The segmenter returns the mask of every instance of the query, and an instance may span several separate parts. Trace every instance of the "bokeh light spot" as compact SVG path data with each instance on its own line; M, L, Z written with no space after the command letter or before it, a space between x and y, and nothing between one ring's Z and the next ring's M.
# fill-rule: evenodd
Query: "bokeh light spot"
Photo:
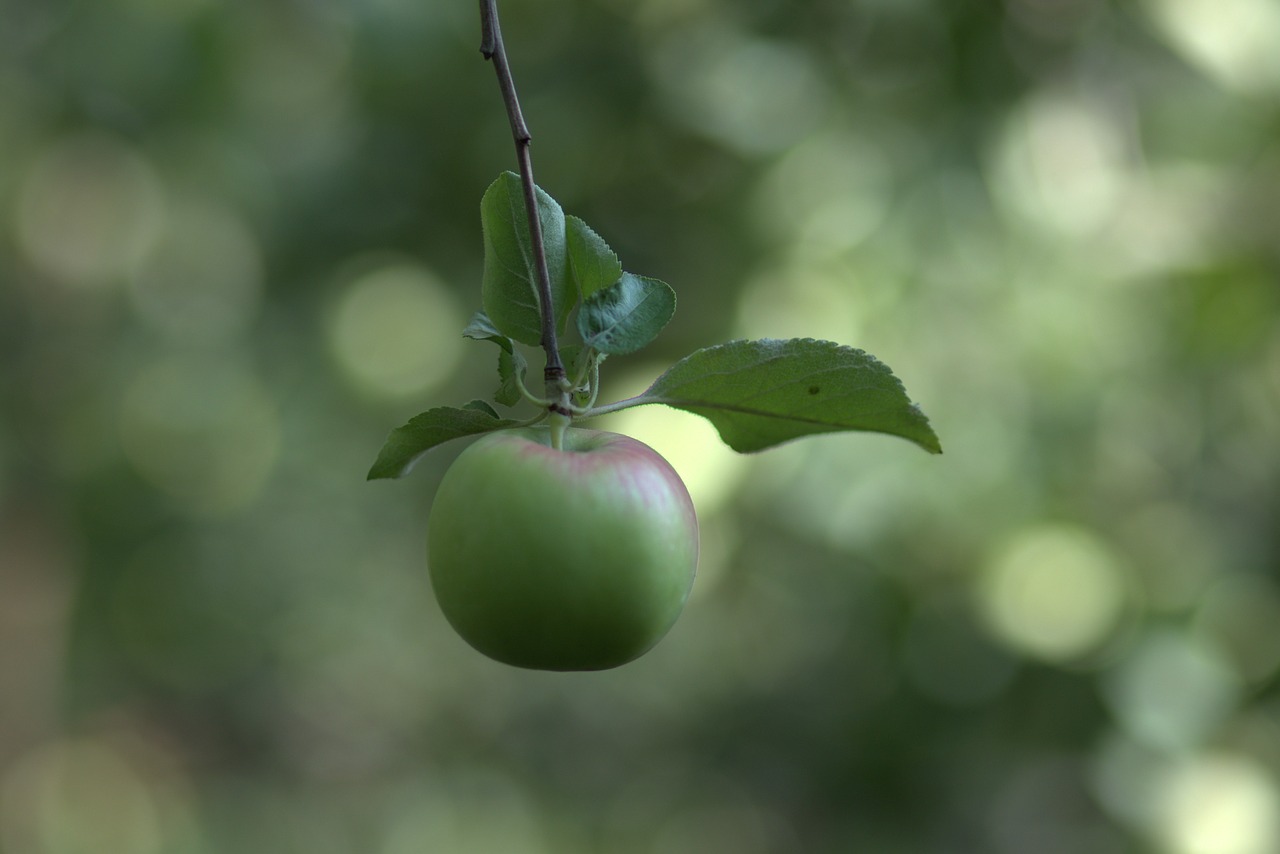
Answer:
M1270 854L1280 849L1280 792L1272 775L1256 759L1225 753L1214 753L1200 756L1176 767L1167 774L1158 789L1157 806L1159 818L1158 834L1171 854Z
M995 154L993 194L1013 221L1028 221L1066 237L1092 234L1108 222L1128 185L1124 158L1125 140L1115 118L1097 104L1085 99L1058 94L1035 95L1009 119Z
M1111 550L1087 530L1047 524L1021 531L1002 546L985 570L980 589L981 605L991 630L1012 649L1053 663L1070 661L1097 649L1115 630L1124 611L1126 598L1123 572Z
M1143 4L1157 28L1173 48L1221 85L1244 92L1280 91L1280 6L1271 0L1146 0Z
M856 284L847 270L825 270L798 263L780 269L761 271L747 283L739 300L735 331L741 336L751 338L778 338L809 337L838 342L858 340L861 327L860 308L854 294Z
M161 850L162 840L157 805L143 778L113 749L97 742L65 740L43 745L31 750L10 767L0 783L0 849L15 854L152 854Z
M652 57L651 65L667 110L682 123L733 149L753 156L778 151L804 137L824 116L829 95L826 84L805 49L782 42L748 38L719 26L707 29L693 28L678 30L662 42Z
M1103 695L1122 726L1136 739L1155 748L1170 750L1193 748L1205 741L1234 708L1239 692L1238 680L1225 661L1214 651L1188 635L1171 632L1151 634L1139 643L1103 677Z
M203 359L175 358L153 365L138 376L123 395L119 419L119 436L124 451L137 470L150 482L196 512L219 514L240 510L255 499L272 470L280 447L280 429L276 407L269 393L253 375L224 357L215 362L212 355Z
M1135 828L1149 830L1155 822L1157 814L1157 790L1163 774L1167 773L1170 761L1163 753L1134 740L1124 733L1110 729L1092 759L1090 774L1091 788L1101 804L1112 816Z
M408 262L392 261L371 266L356 264L360 271L350 278L337 301L328 328L328 342L333 356L348 379L363 391L379 397L395 400L415 398L445 382L457 365L461 351L463 319L452 294L429 270Z
M756 218L762 231L777 237L799 241L807 255L841 252L857 246L881 224L887 212L892 171L887 158L869 142L845 132L829 132L811 135L788 151L766 175L756 194Z
M431 851L483 854L540 854L551 851L526 791L507 775L473 764L442 778L440 786L423 786L404 799L406 807L393 816L379 854L414 854Z
M158 234L163 208L163 191L158 177L145 159L125 143L100 133L88 132L65 139L49 147L28 170L21 185L17 211L17 237L26 256L37 269L63 283L75 287L100 287L121 282L133 265L146 254Z

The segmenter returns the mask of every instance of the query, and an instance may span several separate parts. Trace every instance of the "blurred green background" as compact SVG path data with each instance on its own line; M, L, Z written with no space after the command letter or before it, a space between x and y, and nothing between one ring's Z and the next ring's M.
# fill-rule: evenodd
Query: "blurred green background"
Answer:
M5 854L851 852L1272 854L1280 848L1280 12L1273 0L908 0L503 0L503 27L530 126L538 182L607 238L629 269L671 282L682 302L654 349L606 364L604 400L631 394L688 351L736 337L824 337L867 349L891 365L933 420L947 453L938 459L889 436L833 435L739 458L698 418L646 408L613 420L667 454L689 483L704 526L701 575L682 621L653 653L615 672L559 675L507 669L472 652L446 627L425 581L424 523L439 476L464 443L440 448L402 482L363 481L386 432L420 410L489 394L496 349L458 336L479 301L481 192L515 157L492 70L479 57L478 11L470 0L96 0L6 0L0 22L0 849Z

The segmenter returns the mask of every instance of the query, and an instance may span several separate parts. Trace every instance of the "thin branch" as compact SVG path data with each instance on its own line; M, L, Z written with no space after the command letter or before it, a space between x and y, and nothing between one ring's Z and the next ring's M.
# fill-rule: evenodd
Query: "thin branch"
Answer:
M482 40L480 49L484 58L493 62L515 143L536 267L541 316L541 345L547 355L544 373L548 396L555 401L550 408L558 412L563 394L562 386L566 373L558 350L552 293L535 187L530 150L531 135L522 114L506 54L497 12L497 0L480 0Z

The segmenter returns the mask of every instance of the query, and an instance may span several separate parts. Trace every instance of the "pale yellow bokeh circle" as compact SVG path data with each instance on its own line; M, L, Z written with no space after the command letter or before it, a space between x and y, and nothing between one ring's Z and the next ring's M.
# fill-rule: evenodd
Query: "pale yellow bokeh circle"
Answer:
M463 340L461 334L466 322L453 294L427 268L407 260L387 259L379 261L362 261L352 265L328 320L327 342L332 355L346 379L363 392L375 397L393 400L414 399L443 384L458 366Z
M1280 6L1272 0L1145 0L1141 5L1155 27L1173 49L1225 88L1249 94L1262 94L1280 91Z
M28 261L38 270L65 285L87 289L119 284L153 245L159 233L164 211L164 195L160 180L146 158L122 140L91 131L53 143L27 170L19 187L16 228L18 244Z
M1029 98L1013 112L997 142L993 155L995 200L1009 218L1021 224L1031 224L1067 238L1093 234L1110 223L1129 186L1124 125L1099 101L1059 92L1041 92Z
M1280 849L1280 794L1274 777L1262 763L1250 757L1227 753L1211 753L1196 757L1178 765L1164 776L1157 788L1157 834L1169 854L1271 854Z
M1024 529L1005 542L985 568L979 584L979 601L986 623L995 636L1016 652L1051 662L1067 662L1096 650L1115 632L1126 607L1126 584L1123 571L1112 551L1092 533L1072 526L1047 524Z

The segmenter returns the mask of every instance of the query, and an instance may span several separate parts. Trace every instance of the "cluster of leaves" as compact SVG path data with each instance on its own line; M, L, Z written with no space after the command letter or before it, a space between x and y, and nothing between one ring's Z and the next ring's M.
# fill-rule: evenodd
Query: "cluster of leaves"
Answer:
M635 352L652 342L674 315L676 298L665 282L625 272L608 244L581 219L567 215L549 194L537 189L537 200L551 290L552 316L559 335L577 310L574 326L581 340L559 348L571 383L571 411L579 419L634 406L658 403L698 414L712 422L725 443L740 453L759 451L801 436L838 431L874 431L902 437L935 454L942 449L927 419L888 367L866 352L831 342L808 339L741 340L699 350L676 363L638 396L596 408L599 363L608 356ZM462 407L433 407L392 432L368 475L369 479L402 477L422 454L447 440L535 423L547 417L546 401L541 401L523 385L528 363L516 344L536 346L541 342L542 312L534 250L519 175L506 171L486 190L481 205L485 249L481 309L462 333L469 338L492 341L499 346L499 386L492 399L506 408L518 404L523 396L539 404L541 411L528 421L504 417L486 401L476 399Z

